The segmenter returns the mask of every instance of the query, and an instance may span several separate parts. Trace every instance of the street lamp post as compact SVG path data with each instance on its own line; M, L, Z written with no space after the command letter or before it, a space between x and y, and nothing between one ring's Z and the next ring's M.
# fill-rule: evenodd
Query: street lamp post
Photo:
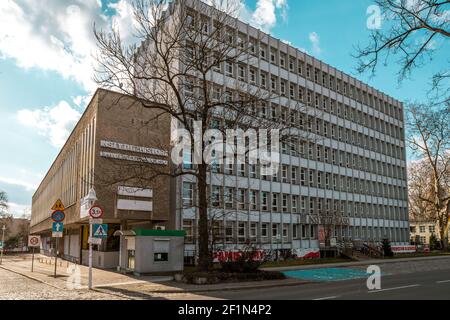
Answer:
M7 225L3 225L2 230L2 245L0 257L0 265L2 264L4 249L5 246L4 241L6 226Z

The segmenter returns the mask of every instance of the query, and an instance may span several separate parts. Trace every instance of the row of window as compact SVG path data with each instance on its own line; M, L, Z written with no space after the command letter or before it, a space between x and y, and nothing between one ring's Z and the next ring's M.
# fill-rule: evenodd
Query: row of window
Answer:
M306 132L313 133L324 138L328 138L350 144L402 160L404 159L404 148L395 144L373 137L372 133L364 134L364 127L355 130L348 128L350 124L342 126L337 124L338 119L335 119L330 122L324 120L322 116L316 115L309 115L296 109L290 109L273 103L269 106L264 102L259 106L253 106L250 111L254 115L264 119L269 119L278 123L282 123L287 127L298 128ZM337 114L341 114L344 118L385 134L401 141L403 140L403 128L391 124L382 120L377 119L372 116L367 116L367 122L358 116L354 118L351 111L353 109L347 106L338 105ZM233 94L230 90L223 100L226 102L237 101L241 101L242 99L233 100ZM193 94L188 88L185 93L188 98ZM215 101L218 94L215 89L213 95ZM355 115L361 112L355 111ZM191 86L186 87L191 89Z
M431 233L436 233L436 226L434 225L429 225L428 228L428 232ZM426 226L424 225L420 225L419 228L419 233L426 233ZM410 229L411 233L416 233L417 231L417 227L415 226L411 226Z
M254 211L301 214L316 214L335 213L339 212L348 217L361 217L368 218L404 221L408 219L407 207L388 206L362 202L342 201L330 199L310 197L280 193L273 193L261 191L217 186L211 186L209 191L211 207L229 210ZM193 207L196 202L196 195L194 191L194 184L187 182L183 182L183 207L188 208Z
M331 90L339 93L375 109L397 119L402 119L402 110L398 107L381 98L381 93L377 93L373 94L346 81L338 78L310 64L304 62L302 57L297 57L271 46L260 40L238 31L234 28L226 28L226 41L247 50L251 54L271 64L282 68L303 77ZM203 32L207 34L215 27L215 22L211 21L211 18L204 16L192 9L188 15L191 25L197 27ZM222 30L224 25L218 24ZM303 56L302 52L299 56Z
M364 172L396 179L406 180L406 168L396 165L344 151L324 146L320 144L311 143L307 143L303 141L290 138L290 142L281 142L281 153L285 155L289 155L336 166L343 167ZM237 164L237 157L235 157L234 162L223 166L217 164L212 166L213 172L224 172L227 174L242 176L249 176L253 178L263 178L258 173L258 166L253 164L247 159L245 163ZM184 168L189 170L192 166L192 151L184 150ZM291 169L292 174L296 173L297 169ZM280 181L276 176L274 181Z
M407 200L407 190L405 186L400 186L395 184L391 184L349 176L337 174L332 172L326 172L319 170L304 168L295 166L281 165L279 172L271 172L273 175L266 175L270 172L261 169L261 165L243 164L236 166L232 164L221 165L213 165L211 171L214 173L223 173L227 175L235 175L239 177L248 177L254 179L260 179L264 181L269 181L322 189L381 197L393 199ZM185 165L186 170L192 167L189 165Z
M250 242L257 243L288 243L294 240L317 240L318 234L318 225L300 224L274 223L265 223L237 221L214 221L212 224L210 239L212 243L216 244L227 243L246 243ZM332 236L340 240L366 239L369 240L380 241L387 235L393 242L407 241L407 229L393 228L371 227L335 226L332 231ZM195 220L187 219L183 219L183 229L186 233L185 243L195 243L198 236L198 229Z

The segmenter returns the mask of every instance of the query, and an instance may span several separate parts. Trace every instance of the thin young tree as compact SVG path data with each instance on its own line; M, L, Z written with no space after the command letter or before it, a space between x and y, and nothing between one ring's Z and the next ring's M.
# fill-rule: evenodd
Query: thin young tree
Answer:
M277 109L277 114L269 117L271 102L277 102L280 97L278 84L276 90L268 90L269 78L264 85L250 84L244 67L257 61L258 50L251 41L238 35L238 21L239 1L214 0L208 1L209 6L200 1L135 0L132 2L135 25L134 35L142 41L140 45L125 45L119 30L94 30L98 46L96 81L101 87L117 91L135 99L136 103L155 111L155 118L168 115L178 122L177 126L183 129L184 135L175 137L177 143L183 138L197 144L190 146L191 159L203 159L204 152L211 149L212 143L221 144L212 138L200 143L195 137L204 137L208 129L216 129L225 136L230 129L246 131L253 129L280 130L280 140L307 139L313 136L300 131L296 124L300 123L298 109L303 108L302 103L285 111ZM207 178L209 173L216 170L215 164L202 161L189 165L177 165L170 172L171 177L189 176L195 178L196 202L192 205L198 209L199 268L206 271L211 265L209 203L210 195ZM157 176L157 172L143 174L136 166L127 179L138 178L146 183ZM217 75L224 72L227 76L224 84L218 85ZM244 139L243 143L246 147L247 159L250 143ZM316 116L310 110L308 119L312 119ZM234 154L234 149L224 152ZM303 126L310 120L303 119Z

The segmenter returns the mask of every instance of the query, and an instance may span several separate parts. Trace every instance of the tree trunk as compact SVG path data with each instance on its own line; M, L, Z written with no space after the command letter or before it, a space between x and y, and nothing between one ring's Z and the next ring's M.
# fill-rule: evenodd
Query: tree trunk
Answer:
M446 221L440 225L440 230L441 248L446 251L447 251L448 247L448 240L447 236L448 224L448 219L443 219Z
M211 255L209 248L208 216L207 186L207 168L206 164L202 164L198 165L198 184L197 182L198 189L199 211L199 263L198 267L200 271L208 271L210 267L212 262Z

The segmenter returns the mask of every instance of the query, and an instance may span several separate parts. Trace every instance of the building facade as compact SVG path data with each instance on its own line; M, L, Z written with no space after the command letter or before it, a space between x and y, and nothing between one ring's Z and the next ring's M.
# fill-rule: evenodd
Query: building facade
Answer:
M291 121L293 125L320 137L316 142L298 140L294 145L281 144L282 154L279 174L272 177L262 177L252 165L221 166L218 171L210 174L211 212L223 212L213 228L218 229L217 250L227 252L240 249L249 241L266 250L287 250L299 257L315 256L324 241L324 223L317 217L339 212L341 217L332 227L332 237L337 244L355 241L377 242L388 237L394 245L408 245L409 237L404 112L402 103L333 67L241 21L237 22L230 37L241 43L250 43L252 58L234 63L227 62L213 70L210 78L216 86L217 97L232 94L242 83L277 94L277 99L259 106L259 115L285 122ZM177 214L182 225L177 226L187 231L186 255L196 255L198 210L190 205L195 202L195 178L183 177L177 181ZM206 33L213 30L214 20L202 14L204 4L197 1L184 1L192 21L202 21ZM298 104L304 105L304 113L296 111ZM304 121L312 116L314 121Z
M278 175L264 177L255 166L249 164L220 166L208 175L210 220L214 236L215 256L235 252L252 243L262 250L283 251L298 257L317 257L321 246L333 244L340 245L354 241L376 242L388 237L393 245L407 245L410 239L409 232L404 118L402 103L319 60L238 20L232 37L251 44L252 62L227 62L210 71L218 96L233 92L242 83L276 94L279 98L258 106L259 116L290 123L321 139L281 145L281 162ZM115 230L126 230L137 226L152 229L159 227L186 231L185 258L194 260L198 250L198 209L195 205L197 196L194 176L184 175L175 179L161 178L156 181L145 179L161 170L171 170L170 155L174 121L166 117L150 123L145 119L155 119L153 112L133 104L133 99L99 89L33 198L32 232L47 235L44 250L52 244L50 236L50 206L60 197L68 209L62 250L67 257L83 263L86 256L87 242L87 214L82 202L91 188L95 188L99 203L105 207L105 220L110 226L110 236L97 252L99 259L107 262L99 265L114 265L118 257L118 239L112 236ZM215 25L211 18L202 15L204 3L197 1L182 1L194 21L205 21L207 32ZM325 232L331 223L332 241L325 244ZM340 217L327 223L320 217L336 215ZM298 112L297 105L302 105L304 111ZM152 46L147 41L142 46Z
M430 245L432 236L434 236L437 241L440 241L439 223L430 221L410 221L410 239L411 243L417 244ZM447 233L447 240L448 238L448 231Z
M155 113L142 107L131 98L108 91L99 89L94 95L85 112L65 144L35 193L32 200L31 234L42 234L42 250L46 253L55 249L55 239L51 237L51 206L60 198L65 206L64 235L58 249L63 258L87 265L88 258L89 216L88 212L90 205L85 200L91 189L95 190L98 204L104 209L103 222L109 225L108 237L101 246L95 246L94 265L107 268L119 266L119 254L120 238L112 235L117 231L137 228L142 229L175 229L173 211L171 207L171 185L167 176L161 176L145 184L147 188L141 188L143 178L156 172L167 173L169 169L169 161L168 157L170 130L170 121L164 121L164 117L150 126L144 125L145 119L151 118Z

